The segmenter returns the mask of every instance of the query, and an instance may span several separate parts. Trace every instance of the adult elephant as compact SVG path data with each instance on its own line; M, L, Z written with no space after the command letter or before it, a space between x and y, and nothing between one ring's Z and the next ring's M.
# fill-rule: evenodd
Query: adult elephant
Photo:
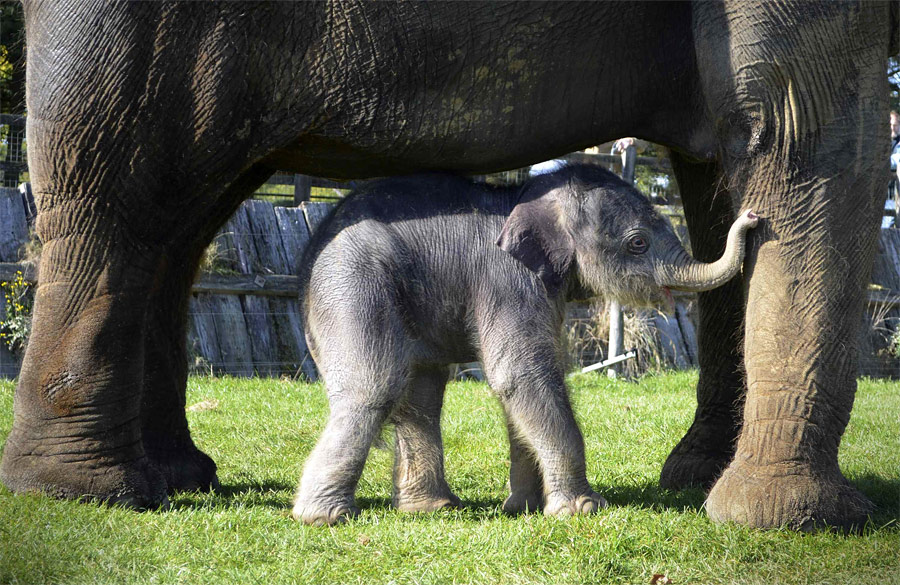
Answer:
M671 146L695 254L702 261L719 256L736 206L758 210L766 222L752 237L743 280L701 296L699 404L694 424L667 461L661 481L668 486L714 483L706 505L711 517L759 526L853 525L863 520L871 504L841 476L836 455L855 394L856 337L879 224L882 165L887 156L885 61L897 49L898 7L876 2L522 3L363 2L289 3L122 3L26 0L29 164L40 210L36 229L44 243L32 334L16 394L14 424L2 455L2 481L14 491L40 490L61 497L88 496L144 508L165 503L167 490L215 485L215 465L191 441L184 413L186 375L185 336L189 289L202 251L228 216L276 168L339 178L405 173L426 168L481 172L521 166L626 134Z

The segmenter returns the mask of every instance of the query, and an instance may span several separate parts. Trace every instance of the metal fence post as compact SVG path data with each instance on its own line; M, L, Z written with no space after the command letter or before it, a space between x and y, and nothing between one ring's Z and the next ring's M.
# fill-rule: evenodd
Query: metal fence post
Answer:
M607 359L612 359L624 353L624 319L620 303L616 300L611 300L608 305L610 330L609 334L609 346ZM634 184L635 173L636 151L635 146L629 146L622 154L622 178L630 184ZM607 370L607 376L613 379L617 378L622 366L621 362L610 366Z
M625 149L621 156L622 160L622 179L632 185L634 184L635 180L636 148L632 145Z

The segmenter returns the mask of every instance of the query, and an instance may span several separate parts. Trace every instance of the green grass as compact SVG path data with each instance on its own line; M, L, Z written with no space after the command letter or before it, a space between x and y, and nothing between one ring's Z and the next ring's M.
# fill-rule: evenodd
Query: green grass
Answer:
M786 531L755 531L740 526L712 524L702 511L702 491L668 492L657 487L658 474L667 453L685 431L692 417L694 373L676 373L644 378L640 383L613 382L594 374L575 377L571 386L575 405L586 439L589 479L611 504L597 516L559 520L533 515L510 518L500 513L508 470L507 447L500 409L484 384L460 383L450 385L443 419L449 484L468 505L464 509L413 516L390 509L391 453L374 449L357 492L363 514L346 525L330 528L305 527L288 518L292 495L304 460L324 424L327 408L321 387L285 381L191 378L188 403L217 400L216 408L188 413L196 442L217 460L222 489L218 494L177 493L171 511L143 513L32 496L17 496L0 487L0 583L649 583L654 574L662 573L677 583L900 583L900 384L863 381L841 451L841 465L847 476L880 506L862 534L799 534ZM0 441L10 429L13 386L0 384Z

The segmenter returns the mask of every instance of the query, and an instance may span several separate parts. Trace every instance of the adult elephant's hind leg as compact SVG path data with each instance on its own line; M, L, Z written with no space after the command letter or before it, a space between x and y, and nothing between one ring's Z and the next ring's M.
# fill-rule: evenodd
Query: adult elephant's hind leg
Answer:
M169 492L176 490L207 490L218 486L215 462L196 447L191 437L185 414L186 389L188 369L186 345L187 311L197 254L184 250L183 255L169 257L166 269L166 277L161 289L150 299L145 337L145 358L142 408L141 412L142 438L146 454L166 479Z
M142 443L140 416L144 353L144 323L148 294L153 288L159 264L159 250L138 235L142 231L98 201L100 196L86 200L41 191L38 232L44 243L36 293L32 335L25 356L14 403L14 423L4 448L0 476L7 487L18 492L39 491L63 498L86 498L119 503L139 508L154 507L167 503L165 479L146 457Z
M693 486L710 488L732 458L739 428L745 387L742 360L744 301L743 278L739 275L719 288L699 294L698 360L700 369L697 391L697 407L691 427L669 455L662 470L660 481L662 488L678 489ZM731 196L724 188L720 167L716 163L691 161L673 151L671 158L682 195L693 255L700 261L713 262L723 254L727 234L735 213Z
M158 287L149 299L145 325L143 399L141 410L142 438L147 456L165 477L169 492L177 490L206 490L217 487L216 465L210 457L196 447L191 437L185 413L188 364L186 345L190 291L200 259L216 230L234 210L237 205L272 173L257 164L229 185L219 197L209 197L199 211L179 218L180 239L170 243L162 259Z

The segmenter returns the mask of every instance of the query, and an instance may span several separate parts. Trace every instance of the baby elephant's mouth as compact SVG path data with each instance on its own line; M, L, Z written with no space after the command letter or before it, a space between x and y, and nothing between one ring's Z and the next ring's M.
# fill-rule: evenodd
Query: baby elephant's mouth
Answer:
M676 308L673 294L670 288L666 287L662 288L664 298L664 302L663 306L666 314L670 314L674 313Z
M662 286L654 282L631 277L623 279L623 286L617 290L608 291L604 294L598 295L608 300L617 300L621 306L626 306L633 309L654 309L666 314L675 314L675 301L672 288L666 286Z

